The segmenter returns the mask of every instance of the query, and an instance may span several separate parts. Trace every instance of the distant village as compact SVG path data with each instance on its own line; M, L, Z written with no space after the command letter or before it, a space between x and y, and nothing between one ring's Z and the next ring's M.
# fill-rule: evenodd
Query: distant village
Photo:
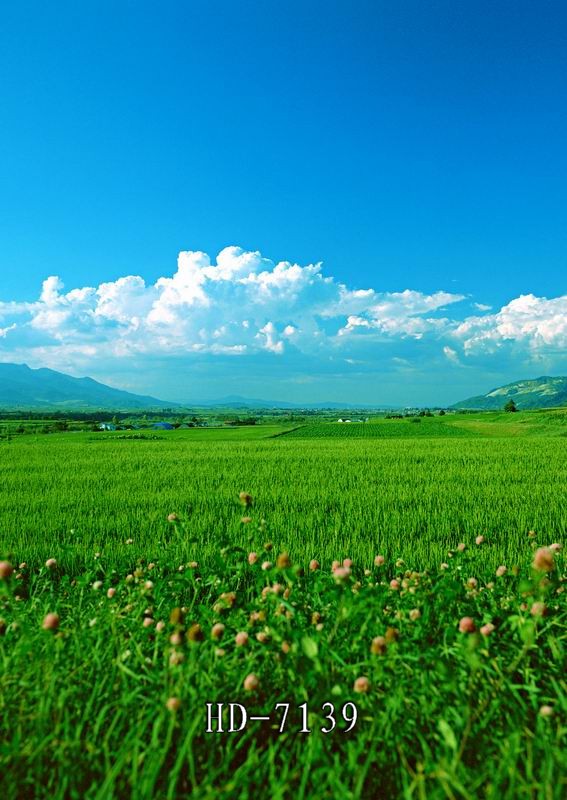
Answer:
M127 420L121 421L99 422L96 428L101 431L118 431L122 430L126 431L137 430L155 430L168 431L195 428L217 428L230 426L255 425L258 419L254 418L224 420L210 418L208 419L197 419L181 422L177 421L171 422L163 420L161 421L131 422Z
M94 433L117 432L127 433L129 437L147 438L153 432L157 435L162 432L190 429L222 429L261 424L304 424L314 419L340 425L365 424L377 418L394 419L410 418L414 421L420 421L420 417L471 412L451 409L421 409L409 407L398 411L388 410L374 411L367 417L363 409L339 416L339 411L332 409L303 409L299 410L279 409L254 409L254 414L225 409L199 409L197 413L170 409L144 412L136 411L88 411L56 410L48 411L0 410L0 441L8 440L15 435L90 431Z

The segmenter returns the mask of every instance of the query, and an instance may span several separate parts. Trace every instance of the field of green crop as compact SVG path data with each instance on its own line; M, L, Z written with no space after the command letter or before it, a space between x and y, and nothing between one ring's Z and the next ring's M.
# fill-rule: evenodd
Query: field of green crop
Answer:
M0 762L3 798L86 798L344 798L563 798L566 788L567 707L564 678L566 623L564 558L560 548L567 523L567 469L564 415L481 415L344 423L314 421L305 425L103 433L79 432L17 436L0 442ZM240 732L206 732L206 703L240 702L250 715L270 716L268 721L250 721ZM285 723L278 703L290 703Z
M366 422L341 423L337 422L317 423L300 426L284 435L296 438L319 438L323 437L344 438L361 438L365 439L378 437L389 438L426 437L424 438L439 437L448 438L475 435L468 428L430 418L414 417L402 420L388 420L384 419Z
M487 436L469 431L461 436L441 434L454 428L428 419L419 424L394 420L357 426L362 432L403 427L410 435L350 437L356 425L312 424L278 436L284 428L276 426L212 430L199 429L160 433L76 433L22 437L0 444L0 551L39 565L55 552L68 569L82 569L98 550L118 566L135 558L166 553L171 560L206 559L223 538L247 547L248 532L235 514L237 493L244 489L255 495L257 513L266 519L267 530L275 545L305 559L347 557L370 561L377 547L391 556L410 557L424 567L437 565L460 540L488 533L499 548L492 558L513 560L528 530L535 529L556 540L565 537L567 468L563 437ZM189 519L190 537L174 536L165 518L174 511ZM431 437L414 436L415 429L435 431Z

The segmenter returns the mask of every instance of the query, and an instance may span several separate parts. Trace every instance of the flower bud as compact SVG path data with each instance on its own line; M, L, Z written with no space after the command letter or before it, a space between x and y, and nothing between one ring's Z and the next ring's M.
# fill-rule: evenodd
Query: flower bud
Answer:
M459 631L462 633L473 633L475 630L475 625L474 620L470 617L463 617L459 623Z
M54 630L58 628L60 620L58 614L54 613L48 613L44 618L42 625L43 630Z
M245 677L244 683L244 688L246 692L254 692L258 690L260 685L260 682L258 678L255 674L250 674Z
M12 574L14 570L10 562L6 561L0 561L0 580L7 580Z
M542 547L537 550L534 556L533 562L533 566L537 571L544 572L548 572L553 570L555 565L553 552L548 547Z
M353 688L355 692L360 693L367 693L370 689L370 682L368 678L364 676L360 676L355 680Z

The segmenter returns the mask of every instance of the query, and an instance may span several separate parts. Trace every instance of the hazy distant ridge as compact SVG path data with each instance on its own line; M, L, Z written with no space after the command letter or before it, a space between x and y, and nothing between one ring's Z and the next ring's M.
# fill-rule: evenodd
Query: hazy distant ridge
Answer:
M182 403L161 400L151 396L139 395L113 388L88 377L76 378L47 368L33 369L24 364L0 363L0 409L45 410L49 409L87 411L95 410L116 411L203 407L246 410L271 409L289 410L298 409L343 409L386 408L390 407L329 401L317 403L296 403L283 401L256 399L233 395L218 399L200 400L192 399Z
M288 410L309 409L314 410L319 409L352 410L395 408L390 406L362 403L358 404L352 403L343 403L335 401L325 401L314 403L307 403L272 400L268 400L249 398L238 395L232 395L218 399L198 401L192 400L183 405L193 407L193 406L241 409L273 409Z

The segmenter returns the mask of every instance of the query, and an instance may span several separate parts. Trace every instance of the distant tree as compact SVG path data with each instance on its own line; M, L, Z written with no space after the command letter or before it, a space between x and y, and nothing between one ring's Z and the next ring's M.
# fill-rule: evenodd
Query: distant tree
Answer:
M446 410L442 409L439 412L439 416L444 416L446 412L444 411Z
M513 413L518 411L517 407L513 399L511 399L505 404L504 409L504 411L509 413Z

